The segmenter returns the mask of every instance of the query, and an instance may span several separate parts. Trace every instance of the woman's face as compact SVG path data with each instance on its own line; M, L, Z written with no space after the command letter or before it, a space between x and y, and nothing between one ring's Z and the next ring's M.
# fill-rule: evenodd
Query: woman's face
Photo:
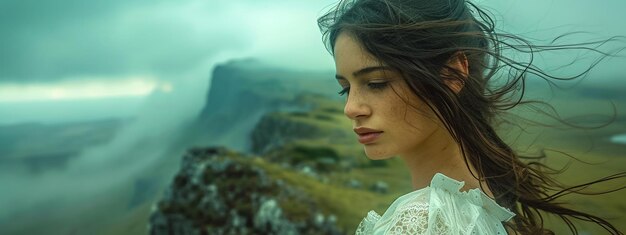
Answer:
M378 133L366 135L355 135L364 146L366 155L371 159L385 159L394 156L403 156L421 152L424 148L423 143L441 126L439 121L429 107L411 91L401 74L384 65L372 55L362 48L361 43L349 34L344 32L339 35L335 42L334 50L337 79L347 97L344 112L347 117L352 120L353 128L367 128L372 129ZM370 129L361 132L370 132Z

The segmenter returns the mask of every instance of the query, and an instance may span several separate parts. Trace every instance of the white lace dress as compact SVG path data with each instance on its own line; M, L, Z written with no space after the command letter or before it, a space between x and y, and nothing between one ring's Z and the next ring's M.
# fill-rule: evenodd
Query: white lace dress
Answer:
M465 183L450 178L438 172L431 181L430 186L404 195L395 200L382 216L373 211L369 212L359 225L356 231L356 235L403 234L435 235L446 234L507 234L502 222L510 219L516 214L500 206L479 189L473 189L466 192L459 191Z

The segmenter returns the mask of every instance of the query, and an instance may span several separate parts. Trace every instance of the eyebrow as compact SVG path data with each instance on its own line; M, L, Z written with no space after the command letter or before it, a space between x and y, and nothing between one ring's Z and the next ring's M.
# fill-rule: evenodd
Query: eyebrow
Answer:
M354 72L353 75L354 77L363 76L363 75L377 71L384 70L392 70L392 68L388 66L374 66L370 67L366 67ZM346 78L340 75L336 74L335 76L337 80L347 80Z

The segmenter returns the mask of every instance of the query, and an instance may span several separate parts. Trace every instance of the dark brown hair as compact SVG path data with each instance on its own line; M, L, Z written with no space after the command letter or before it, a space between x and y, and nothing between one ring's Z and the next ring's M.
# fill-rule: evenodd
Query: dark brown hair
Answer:
M568 194L575 193L585 194L580 190L591 184L626 177L624 172L606 177L589 183L571 187L564 186L552 178L553 169L539 162L545 154L538 156L522 156L505 143L495 131L498 124L507 121L503 118L511 109L520 105L534 103L523 99L526 86L526 76L531 73L549 82L556 80L568 80L580 78L604 58L616 55L621 49L610 52L603 52L597 47L609 42L621 42L621 37L576 44L563 44L535 45L521 37L496 30L494 21L486 11L465 0L354 0L338 2L338 6L318 19L327 48L333 53L334 43L340 32L347 32L359 40L367 51L387 65L401 72L413 92L428 104L462 148L466 164L471 164L478 172L477 179L486 181L497 202L518 214L511 223L505 225L521 234L554 234L544 227L541 211L557 215L567 224L572 232L578 234L577 229L572 222L572 218L595 223L614 234L623 234L606 220L597 216L565 207L554 200ZM559 77L550 75L534 65L532 59L535 53L545 51L579 49L600 53L597 60L590 64L586 71L571 77ZM463 75L445 63L460 52L468 59L469 75ZM509 49L529 55L529 61L517 61L503 55L501 51ZM460 92L456 92L446 85L445 79L459 79L464 85ZM454 76L442 78L441 69L453 70ZM501 73L507 67L509 73Z

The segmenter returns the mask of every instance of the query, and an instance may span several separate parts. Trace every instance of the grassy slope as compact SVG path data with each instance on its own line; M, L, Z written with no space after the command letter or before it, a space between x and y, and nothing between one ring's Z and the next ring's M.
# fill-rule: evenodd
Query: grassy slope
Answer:
M558 169L567 167L564 173L558 175L557 179L567 185L574 185L589 182L616 173L626 171L626 146L609 142L610 136L626 132L626 100L617 100L609 101L601 98L583 97L579 95L561 93L549 100L560 116L586 128L569 128L550 119L527 112L525 116L546 123L555 125L559 128L551 128L539 126L525 128L523 135L519 135L519 129L507 133L509 142L519 149L532 153L539 149L553 149L546 152L547 156L545 163ZM579 195L566 196L562 201L574 208L606 218L622 231L626 231L626 204L622 202L626 195L626 189L609 194L593 196ZM554 228L557 234L570 234L569 230L557 219L549 216L548 227ZM600 191L622 187L624 180L617 182L608 182L594 186L588 191ZM600 227L588 224L583 224L582 229L590 234L607 234Z

